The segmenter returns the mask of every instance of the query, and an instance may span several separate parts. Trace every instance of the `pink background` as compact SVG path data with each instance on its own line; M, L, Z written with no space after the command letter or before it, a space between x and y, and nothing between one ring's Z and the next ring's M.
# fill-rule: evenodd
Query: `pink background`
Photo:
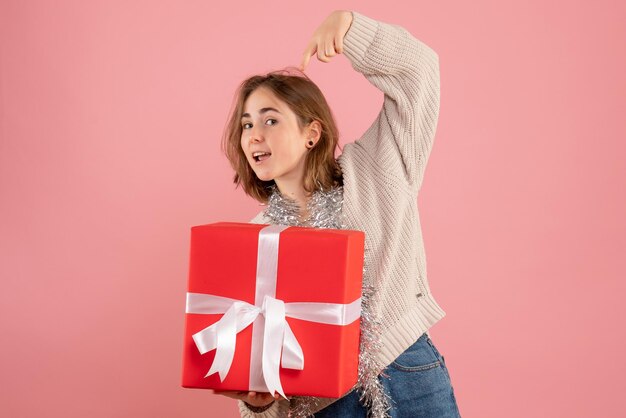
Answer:
M374 18L404 26L439 52L441 72L441 111L435 145L419 199L431 289L448 315L431 330L433 340L446 358L463 418L623 416L623 390L626 386L624 285L626 224L625 169L626 32L624 3L617 1L420 2L300 2L102 1L0 1L0 326L0 415L8 417L238 417L234 401L204 391L181 389L180 379L184 309L190 226L223 220L247 221L261 208L231 184L232 173L218 143L236 85L247 75L297 63L313 29L335 8L354 9ZM382 102L382 96L340 56L328 65L313 60L308 74L321 86L335 112L344 142L353 141L368 127Z

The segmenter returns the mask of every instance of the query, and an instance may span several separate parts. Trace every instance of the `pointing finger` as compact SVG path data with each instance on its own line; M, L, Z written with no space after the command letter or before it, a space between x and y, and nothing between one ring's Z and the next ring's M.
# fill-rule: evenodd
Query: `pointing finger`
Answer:
M316 44L309 44L309 45L306 49L302 57L300 68L301 71L304 71L308 65L311 56L315 53L317 49Z

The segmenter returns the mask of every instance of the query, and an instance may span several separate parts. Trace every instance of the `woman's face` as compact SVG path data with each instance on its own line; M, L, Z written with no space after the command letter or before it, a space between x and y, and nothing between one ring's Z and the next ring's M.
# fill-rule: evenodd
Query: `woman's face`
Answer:
M305 145L307 141L304 131L299 128L296 114L270 90L264 87L259 87L251 93L245 102L241 121L242 127L241 146L251 167L259 179L266 181L274 180L278 184L285 182L301 184L304 175L305 157L308 150Z

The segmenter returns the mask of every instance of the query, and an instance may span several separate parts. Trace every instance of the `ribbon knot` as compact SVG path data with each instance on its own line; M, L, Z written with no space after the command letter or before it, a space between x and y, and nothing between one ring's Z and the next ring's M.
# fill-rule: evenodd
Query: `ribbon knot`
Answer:
M234 356L236 344L236 335L255 321L261 314L265 319L262 355L262 371L265 383L270 393L278 392L286 399L279 377L280 366L291 369L300 370L304 369L304 357L302 349L287 321L285 303L281 300L266 295L261 308L243 301L212 295L193 293L187 293L187 313L222 313L214 310L209 311L205 307L210 306L218 307L227 304L231 305L225 310L223 317L215 323L194 334L193 339L200 353L204 354L214 349L216 350L214 361L205 377L218 373L221 381L225 379L230 369Z

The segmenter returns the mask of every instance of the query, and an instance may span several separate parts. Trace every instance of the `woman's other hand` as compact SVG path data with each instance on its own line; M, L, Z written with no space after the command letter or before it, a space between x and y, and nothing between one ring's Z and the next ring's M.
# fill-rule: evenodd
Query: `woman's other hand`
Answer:
M343 52L343 41L344 37L351 25L353 16L351 11L338 10L331 13L314 32L303 54L300 70L304 71L308 64L311 56L316 53L319 60L326 63L334 56Z
M277 393L273 396L269 393L264 392L244 391L220 391L212 390L213 393L229 397L234 399L241 400L252 406L259 407L265 406L269 404L278 399L281 396Z

